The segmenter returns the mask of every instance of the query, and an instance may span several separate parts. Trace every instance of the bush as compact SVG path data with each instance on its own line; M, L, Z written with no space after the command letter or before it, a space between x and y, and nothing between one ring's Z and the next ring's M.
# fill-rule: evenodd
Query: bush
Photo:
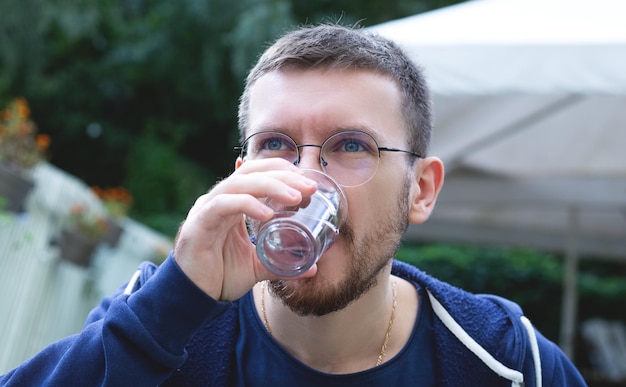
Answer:
M208 171L204 170L175 152L175 150L153 135L148 135L143 137L135 144L127 162L128 168L124 185L132 192L134 198L131 216L155 229L173 238L181 221L185 218L196 198L205 192L214 184L216 177Z
M397 254L398 259L412 264L437 278L474 293L488 293L500 295L516 302L523 308L525 313L544 335L553 341L558 342L563 284L563 256L540 252L529 249L442 244L431 244L417 245L404 244ZM626 281L623 263L612 263L590 259L581 261L579 271L578 290L579 294L578 311L578 322L594 317L598 317L626 322L626 309L621 307L626 299Z

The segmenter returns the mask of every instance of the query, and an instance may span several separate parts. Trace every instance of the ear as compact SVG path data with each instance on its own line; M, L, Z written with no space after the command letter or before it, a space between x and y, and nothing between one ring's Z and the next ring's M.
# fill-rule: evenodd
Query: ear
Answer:
M436 200L443 184L444 178L444 167L442 161L438 158L432 156L427 158L418 160L413 172L413 182L411 192L411 197L409 217L409 223L416 224L425 222L429 217L435 205Z
M235 170L239 168L244 162L244 161L241 157L237 157L235 164Z

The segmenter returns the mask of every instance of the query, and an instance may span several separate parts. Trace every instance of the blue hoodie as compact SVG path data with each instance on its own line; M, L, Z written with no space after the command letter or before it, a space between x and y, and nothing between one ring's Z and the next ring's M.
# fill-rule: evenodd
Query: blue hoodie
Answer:
M89 314L83 331L52 344L15 369L0 377L0 386L158 386L226 386L232 371L237 332L239 302L217 302L198 289L182 272L171 256L159 268L150 263L143 263L129 283L115 294L106 298ZM440 386L545 386L586 386L580 374L559 348L534 329L516 304L496 296L474 295L437 280L405 263L394 261L392 273L425 288L434 310L435 374Z

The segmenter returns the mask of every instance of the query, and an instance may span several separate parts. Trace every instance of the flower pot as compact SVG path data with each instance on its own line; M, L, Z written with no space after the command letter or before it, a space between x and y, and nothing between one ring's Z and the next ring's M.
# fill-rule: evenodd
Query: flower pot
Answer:
M108 227L107 232L103 238L103 242L107 243L110 247L116 247L124 231L124 228L120 221L122 220L110 218L108 221Z
M21 213L25 211L25 202L29 194L35 185L32 177L27 172L20 168L11 164L3 162L0 162L0 197L4 198L5 201L3 210L10 212Z
M76 230L63 228L61 231L60 236L58 241L60 250L60 258L67 261L83 267L88 267L91 263L93 255L101 240L95 240Z

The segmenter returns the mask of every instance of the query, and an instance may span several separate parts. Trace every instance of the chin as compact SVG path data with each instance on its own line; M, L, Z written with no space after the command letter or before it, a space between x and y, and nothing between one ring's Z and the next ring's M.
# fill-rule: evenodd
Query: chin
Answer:
M322 316L342 309L357 299L377 283L377 278L388 266L390 260L382 258L392 255L394 246L390 244L381 244L374 241L386 240L378 235L373 235L363 239L365 242L359 243L355 240L351 227L344 226L343 231L338 240L319 258L316 276L296 280L270 281L270 291L281 299L284 304L297 314L305 316ZM387 229L378 232L388 233Z

